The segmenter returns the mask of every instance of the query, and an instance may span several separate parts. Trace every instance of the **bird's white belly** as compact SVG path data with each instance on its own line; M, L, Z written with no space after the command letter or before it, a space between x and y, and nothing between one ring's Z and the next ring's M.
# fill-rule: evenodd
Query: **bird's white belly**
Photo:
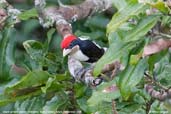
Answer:
M89 58L85 55L79 50L75 52L76 53L71 54L71 58L72 57L80 61L87 61Z

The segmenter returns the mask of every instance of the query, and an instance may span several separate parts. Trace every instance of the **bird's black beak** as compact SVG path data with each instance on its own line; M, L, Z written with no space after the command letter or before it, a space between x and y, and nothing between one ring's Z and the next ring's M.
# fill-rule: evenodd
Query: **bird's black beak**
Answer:
M72 50L70 49L63 49L63 57L67 56Z

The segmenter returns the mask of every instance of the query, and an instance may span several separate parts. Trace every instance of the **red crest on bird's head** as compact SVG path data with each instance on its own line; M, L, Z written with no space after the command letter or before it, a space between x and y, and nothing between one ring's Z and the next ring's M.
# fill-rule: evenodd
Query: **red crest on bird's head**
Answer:
M68 47L73 40L77 39L78 38L74 35L70 34L71 35L68 35L62 40L61 45L62 50L63 49Z

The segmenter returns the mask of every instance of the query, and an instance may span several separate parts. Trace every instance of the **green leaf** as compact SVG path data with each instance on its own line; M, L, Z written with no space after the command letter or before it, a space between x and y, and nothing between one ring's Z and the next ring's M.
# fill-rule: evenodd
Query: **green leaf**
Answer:
M151 15L153 16L149 16L142 18L138 24L138 25L135 26L132 30L127 32L127 33L124 37L124 41L128 41L126 42L130 41L134 41L137 40L143 36L146 35L149 30L153 27L154 27L154 26L158 20L159 16L157 16Z
M54 76L49 77L47 81L45 86L41 87L42 92L45 93L48 91L46 90L55 90L56 91L62 89L60 88L65 88L69 86L70 85L66 85L69 84L67 82L63 83L61 83L59 82L66 81L70 80L71 77L67 75L67 73L63 74L58 74Z
M72 78L68 72L63 73L65 74L56 74L56 80L59 81L67 81L71 79L72 79Z
M136 55L131 55L130 58L129 64L134 65L138 63L141 57L141 53Z
M44 97L40 96L37 97L29 98L25 100L20 101L16 101L14 107L15 107L15 111L18 111L20 113L18 114L23 114L19 111L24 111L29 112L34 111L38 113L39 113L40 110L41 112L43 105L44 107L45 101L46 99Z
M88 88L88 87L81 83L82 84L77 84L77 83L74 85L75 95L78 99L79 98L85 96L85 93Z
M15 36L15 30L12 28L4 28L4 30L0 32L2 35L2 39L0 39L0 80L5 80L9 79L9 70L12 64L13 65L14 63L14 50L15 40L12 36L12 35Z
M112 114L112 100L118 99L120 96L120 92L116 85L116 80L113 80L113 81L105 83L102 84L97 87L96 90L94 90L91 96L87 101L88 102L86 102L85 96L80 99L77 100L77 102L83 110L89 113L94 113L98 111L101 114Z
M5 105L9 103L14 102L18 100L22 100L30 97L33 96L42 94L41 88L45 93L50 92L48 93L55 91L61 90L63 88L68 88L66 87L70 86L67 82L62 84L57 81L62 81L70 79L66 74L64 74L53 76L48 73L44 71L33 71L35 72L30 72L19 81L14 84L11 85L11 84L7 86L7 88L5 90L5 94L1 95L0 96L0 106L3 105ZM53 77L54 77L54 79L50 78ZM49 81L48 79L49 77Z
M27 19L38 17L38 14L36 9L34 8L32 9L31 9L21 13L21 14L18 15L18 18L21 20L29 20Z
M43 111L54 111L65 110L66 106L66 105L70 104L67 102L69 102L69 98L68 98L67 94L63 93L65 92L61 92L57 94L51 99L52 100L47 101L43 108Z
M101 70L105 64L108 64L116 60L120 60L126 53L127 55L129 54L129 50L133 49L134 46L138 44L139 44L140 41L139 41L141 37L145 35L156 23L158 19L158 17L154 16L149 16L144 18L143 18L133 30L129 31L124 34L124 36L122 35L118 32L114 32L109 35L109 41L110 45L109 48L103 57L97 62L94 70L94 74L95 76L99 75L99 74ZM125 43L117 41L120 39L122 39L124 42ZM137 45L136 48L135 46L136 50L137 50ZM126 60L126 58L123 59ZM143 37L142 40L144 39ZM133 41L135 42L130 42ZM137 40L138 42L136 42ZM138 49L140 49L139 47ZM113 38L115 39L112 39ZM127 42L129 43L126 43Z
M160 52L150 56L148 60L149 67L149 71L152 72L153 72L154 67L156 63L160 61L165 55L166 57L167 52L168 54L168 49L167 49L165 50L164 50Z
M93 31L95 32L86 33L79 30L78 29L75 33L75 35L80 36L88 36L93 40L99 40L101 37L101 39L104 38L105 40L106 35L105 37L105 32L99 30Z
M171 21L171 17L169 16L163 16L162 18L161 25L164 26L168 26Z
M98 104L105 101L106 102L111 102L113 98L114 99L118 98L120 97L120 93L118 89L115 89L111 91L108 91L105 89L116 84L115 80L114 80L109 83L104 83L98 86L97 90L94 90L92 96L89 98L87 102L89 107L98 106ZM104 91L105 90L107 91Z
M125 31L127 30L118 30L115 32L110 33L108 38L109 40L110 45L113 42L115 42L115 39L121 39L125 42L134 41L140 39L140 38L143 39L142 37L147 34L148 31L155 25L159 18L159 16L152 15L150 16L142 17L142 18L135 27L134 26L131 30Z
M170 10L168 6L163 2L165 1L158 1L155 3L147 3L154 8L155 8L162 12L162 13L169 14Z
M52 39L53 33L54 35L55 29L53 28L49 30L47 34L47 40L44 45L44 51L42 52L47 53L48 52L49 46Z
M85 24L86 27L88 27L93 31L99 29L97 30L101 30L106 29L106 25L108 24L110 20L104 16L102 15L96 15L98 16L94 16L91 18L87 19L86 23Z
M127 106L126 106L119 111L119 113L124 114L145 114L145 109L144 111L142 107L141 109L142 105L138 104L133 103L135 104L130 104Z
M80 110L81 108L84 112L88 113L92 113L91 112L87 104L87 100L86 97L82 97L84 98L78 98L77 101L78 106L79 104Z
M92 98L91 96L90 99L88 101L88 105L91 106L98 106L99 103L103 101L106 101L111 102L112 98L113 99L119 98L120 95L119 91L108 93L104 93L98 91L94 92L93 92Z
M33 89L34 87L41 86L43 84L45 84L48 79L51 75L48 73L44 71L32 71L34 72L30 72L19 81L13 85L10 86L6 88L5 93L11 96L12 95L19 95L26 94L29 90L29 89ZM26 93L24 93L25 91Z
M131 16L136 15L143 11L146 7L147 6L143 4L139 4L138 5L137 0L131 0L125 8L123 8L120 10L115 14L114 15L112 19L108 25L107 26L107 32L108 34L117 30L124 22L128 20Z
M125 0L113 0L113 3L116 8L120 11L121 10L127 6L127 1Z
M42 92L45 93L46 93L47 90L52 84L55 80L56 79L51 77L47 80L46 85L45 87L41 87Z
M134 65L128 65L124 71L119 75L120 79L119 77L119 86L121 94L124 99L124 100L128 100L128 99L130 96L132 92L131 93L131 89L135 87L141 80L143 78L145 69L147 69L147 60L145 59L141 59L143 60L140 60L138 64Z
M170 113L171 113L171 104L170 100L165 100L164 104L164 108L168 110L165 112Z
M114 114L113 111L112 102L100 102L97 106L92 108L91 112L93 113L98 112L100 114Z
M114 32L110 33L108 38L109 42L109 46L114 43L119 41L120 43L120 40L124 39L123 38L121 34L120 35L120 31L116 31L118 32Z
M50 77L49 77L45 85L46 86L41 87L41 89L43 93L48 93L46 92L51 91L55 90L56 92L59 91L64 90L62 89L66 88L64 89L72 87L71 86L71 81L70 83L71 79L71 77L67 72L63 74L50 75L52 76Z
M164 68L162 73L158 76L157 75L158 79L159 81L160 79L160 83L165 86L170 87L171 85L171 79L170 78L171 74L171 70L170 72L171 65L167 65L167 63Z
M166 108L163 103L159 103L161 102L157 100L155 100L151 105L150 111L148 112L154 112L159 114L164 113L168 113L169 114L170 112L170 110L166 110ZM170 100L165 100L168 101ZM169 108L170 108L170 107L169 106Z
M131 49L134 47L135 47L136 43L137 42L131 42L125 43L118 41L119 42L115 42L112 44L110 46L106 53L101 57L103 58L99 58L101 59L96 63L93 74L96 76L98 76L99 75L101 71L104 66L105 65L113 62L117 60L119 60L123 57L125 56L123 55L127 55L129 54ZM126 58L123 59L126 60Z
M40 95L42 93L39 89L38 91L32 92L28 94L20 96L17 96L9 97L6 95L0 95L0 106L6 105L10 103L14 102L18 100L21 100L26 99L32 96Z
M170 60L170 55L167 50L164 56L161 52L159 55L161 55L157 57L159 57L158 60L159 61L157 61L154 63L152 64L156 64L155 65L154 69L152 69L154 73L155 78L161 83L159 84L161 84L166 87L170 87L171 85L171 77L170 79L171 74L170 67L171 69ZM156 59L153 57L156 61L158 59L156 58Z
M49 44L55 31L57 31L53 28L49 30L47 34L48 40L48 44Z
M37 61L42 61L43 53L42 49L43 51L43 47L41 43L37 41L33 40L28 40L24 42L23 45L27 52L30 56L31 58Z

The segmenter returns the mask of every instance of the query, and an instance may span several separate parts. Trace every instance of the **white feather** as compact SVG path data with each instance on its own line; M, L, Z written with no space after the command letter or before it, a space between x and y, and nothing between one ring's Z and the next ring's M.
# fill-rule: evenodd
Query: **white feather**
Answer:
M71 54L70 56L80 61L87 61L89 58L83 54L79 49L77 52L76 50L76 52Z
M101 48L101 46L94 41L91 41L99 48Z
M78 39L85 40L90 40L90 37L86 36L81 36L77 38L80 38Z

